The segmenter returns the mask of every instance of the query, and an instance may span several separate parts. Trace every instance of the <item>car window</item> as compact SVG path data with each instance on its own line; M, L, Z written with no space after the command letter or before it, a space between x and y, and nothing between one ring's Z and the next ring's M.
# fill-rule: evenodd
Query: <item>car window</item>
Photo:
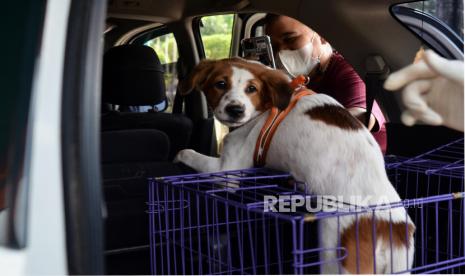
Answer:
M266 13L257 13L250 17L247 21L244 32L244 37L256 37L265 35L264 24L264 18L266 15Z
M201 25L200 32L205 54L206 59L219 59L226 58L230 56L234 16L233 14L228 14L226 15L222 15L206 16L201 18Z
M429 1L419 1L394 5L391 9L393 16L397 18L401 23L418 37L423 43L424 47L433 49L445 58L454 59L463 59L463 1L453 0L433 0Z
M145 42L144 45L151 47L157 54L163 67L165 72L164 77L165 78L166 94L169 102L163 102L155 106L156 110L163 110L168 113L172 113L172 110L177 87L178 83L178 77L176 65L177 61L179 57L178 47L173 33L168 33L156 37ZM141 109L136 111L144 112L153 107L138 107Z
M464 33L463 32L463 14L464 4L463 0L427 0L423 1L404 3L397 6L401 6L411 8L416 10L421 11L438 19L445 23L448 26L458 35L463 38Z
M234 18L234 14L229 14L225 15L215 15L202 17L200 23L200 33L206 59L221 59L230 57L232 37ZM221 152L223 138L229 131L228 127L225 126L215 119L215 127L218 149L218 153Z
M253 37L256 37L265 35L264 28L264 26L262 25L258 25L257 23L257 25L253 33L254 33Z

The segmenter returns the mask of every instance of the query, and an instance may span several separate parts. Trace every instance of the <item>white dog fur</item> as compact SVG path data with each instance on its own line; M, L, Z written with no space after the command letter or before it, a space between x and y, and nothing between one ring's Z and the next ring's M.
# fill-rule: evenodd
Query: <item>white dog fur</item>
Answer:
M399 202L400 198L386 175L383 156L377 142L366 128L346 111L342 107L335 99L323 94L316 94L302 98L279 126L271 143L266 160L266 166L275 169L290 172L296 180L306 182L310 193L318 195L342 196L345 202L367 206L383 202ZM218 61L205 61L199 64L183 87L186 93L195 88L204 92L217 119L229 126L241 126L225 136L223 151L219 158L206 156L189 149L179 152L175 159L201 172L214 172L254 167L253 155L258 135L268 115L270 105L281 105L282 109L291 97L282 94L293 92L284 86L289 81L282 72L269 69L262 65L235 58ZM388 229L378 229L376 243L376 273L386 273L404 271L412 266L414 249L413 244L413 236L414 226L403 207L384 211L376 211L376 223ZM354 228L354 215L340 217L339 233L336 218L325 219L320 222L320 246L327 248L337 247L338 236ZM349 251L349 255L340 272L335 262L322 266L322 273L355 273L354 267L355 253ZM242 118L233 118L224 110L231 104L244 106ZM373 273L373 260L359 260L359 273ZM396 226L397 231L390 234L404 237L394 237L398 243L386 239L386 230L389 236L389 221ZM337 252L329 250L322 253L320 257L328 262L335 259ZM371 229L371 213L359 217L365 217L369 223L363 227ZM336 123L329 120L330 116L339 116L340 120ZM391 264L390 243L394 243L393 248L393 259ZM373 250L365 246L360 243L360 250ZM355 198L364 198L364 203L355 202ZM331 108L339 113L327 115ZM369 231L362 229L361 223L358 231ZM347 234L350 240L355 237ZM222 80L226 85L218 84ZM408 231L401 232L402 227Z

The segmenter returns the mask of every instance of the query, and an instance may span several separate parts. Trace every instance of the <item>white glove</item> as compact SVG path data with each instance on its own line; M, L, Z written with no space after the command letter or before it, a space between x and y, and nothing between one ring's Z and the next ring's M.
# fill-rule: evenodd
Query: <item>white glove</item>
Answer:
M403 113L401 118L404 124L411 126L418 120L433 125L443 125L457 130L464 131L464 65L463 61L453 60L447 60L439 56L429 49L425 53L422 60L415 64L406 67L390 75L384 85L384 89L393 91L403 88L402 95L402 99L407 109Z

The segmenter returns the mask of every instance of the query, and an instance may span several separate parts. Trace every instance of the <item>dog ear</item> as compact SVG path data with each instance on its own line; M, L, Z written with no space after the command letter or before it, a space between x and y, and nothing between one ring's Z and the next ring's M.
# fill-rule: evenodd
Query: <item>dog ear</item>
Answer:
M271 102L272 106L278 107L280 109L285 109L288 105L290 101L293 91L290 85L290 80L287 76L283 71L279 70L268 69L261 74L261 78L264 84L265 88L265 92Z
M233 56L235 57L226 58L231 62L236 62L240 63L247 62L247 59L237 56Z
M214 65L216 61L210 60L201 60L195 67L189 75L180 85L180 90L179 88L180 94L184 96L192 92L192 90L201 88L200 86L205 82Z

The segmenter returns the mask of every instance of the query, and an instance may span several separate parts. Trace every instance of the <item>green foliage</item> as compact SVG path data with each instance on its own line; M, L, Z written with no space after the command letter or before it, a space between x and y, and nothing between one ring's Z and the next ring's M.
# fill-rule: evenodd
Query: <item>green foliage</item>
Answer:
M205 56L210 59L220 59L229 57L230 48L231 42L231 34L213 34L215 35L203 36L202 38L204 46L205 52Z
M218 59L225 58L229 57L232 35L232 30L234 15L217 15L204 17L202 19L203 26L200 31L205 51L205 56L210 59Z
M212 16L208 16L204 17L200 20L202 20L203 27L201 27L201 33L202 37L217 34L231 34L232 30L234 16L232 15L216 15Z
M213 16L202 17L202 22L203 26L200 30L202 39L204 46L206 57L210 59L219 59L228 57L229 55L231 45L232 31L234 16L232 15L217 15ZM153 48L156 52L162 64L167 64L176 62L178 58L178 49L173 34L170 33L153 39L146 42L145 45Z
M161 64L164 64L176 62L178 58L178 50L176 42L172 33L151 39L144 44L154 49L158 56L160 60Z

